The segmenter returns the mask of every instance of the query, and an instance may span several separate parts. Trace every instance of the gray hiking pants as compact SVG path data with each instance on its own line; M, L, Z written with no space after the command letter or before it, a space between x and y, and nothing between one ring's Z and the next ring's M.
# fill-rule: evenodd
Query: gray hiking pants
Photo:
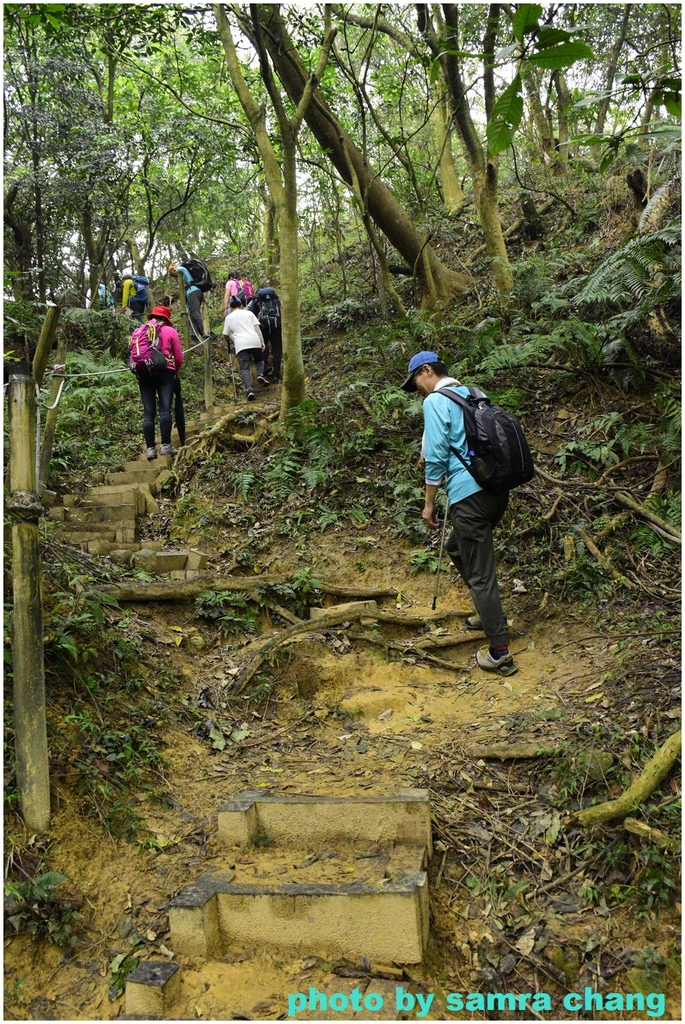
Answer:
M263 376L264 372L264 355L261 347L245 349L237 353L237 357L239 365L241 380L248 394L254 390L252 381L251 370L251 363L255 363L257 376Z
M492 647L508 646L508 634L506 618L502 606L496 575L496 566L492 530L504 514L508 501L508 492L497 494L480 491L450 506L450 516L453 529L446 543L446 550L468 588L486 634Z

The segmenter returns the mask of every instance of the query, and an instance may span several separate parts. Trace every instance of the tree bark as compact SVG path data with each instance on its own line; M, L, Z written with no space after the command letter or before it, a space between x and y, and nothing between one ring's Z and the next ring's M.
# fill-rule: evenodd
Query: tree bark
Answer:
M595 129L595 134L602 135L611 99L611 93L618 64L619 55L625 41L632 4L626 4L619 34L613 44L609 56L609 63L604 90L605 94L600 104Z
M10 248L5 249L5 258L9 267L16 272L11 281L13 296L16 302L33 298L33 290L31 286L30 272L33 262L33 243L31 226L21 213L15 212L14 208L19 192L19 185L15 183L8 190L4 199L4 217L5 223L12 233L14 245Z
M568 166L569 152L569 136L568 109L571 103L571 97L563 71L558 70L553 73L553 79L557 94L558 139L557 156L559 164L563 170Z
M39 466L38 488L41 493L48 486L50 465L59 409L57 401L63 376L55 374L52 379L52 383L48 403L50 407L47 411L41 447ZM61 340L58 346L56 361L58 365L64 364L66 357L66 340Z
M449 303L468 290L472 282L466 275L451 270L444 265L427 242L416 230L409 216L361 153L335 116L319 89L315 87L304 117L315 138L348 186L354 186L347 158L351 162L363 193L369 213L377 226L413 269L422 289L425 304ZM275 5L266 4L261 6L266 45L276 73L292 102L299 104L309 75L288 33L279 10Z
M14 697L14 724L18 791L22 816L29 831L44 832L50 827L50 800L43 651L43 628L38 517L40 508L36 488L36 423L35 380L26 376L12 378L9 385L10 457L12 536L13 574L13 625L12 634Z
M434 91L434 106L432 118L436 135L439 157L440 178L442 187L443 204L450 215L457 215L463 209L466 197L457 176L451 142L450 121L448 115L447 106L444 96L437 96Z
M487 159L471 115L458 57L458 6L454 4L442 4L445 22L447 45L441 45L437 37L426 21L424 12L420 12L420 26L436 59L440 59L451 94L455 122L473 182L475 200L479 212L486 249L491 260L495 284L502 301L507 302L513 288L513 278L503 235L498 206L498 173L496 159ZM492 79L492 68L486 64L489 59L486 55L485 81L486 103L490 110L494 101ZM486 34L486 42L494 40L494 24L499 12L499 5L491 5Z
M540 146L543 163L551 164L554 154L554 141L548 120L545 115L540 97L540 91L541 87L540 76L532 65L522 62L521 73L524 86L528 99L528 103L535 130Z

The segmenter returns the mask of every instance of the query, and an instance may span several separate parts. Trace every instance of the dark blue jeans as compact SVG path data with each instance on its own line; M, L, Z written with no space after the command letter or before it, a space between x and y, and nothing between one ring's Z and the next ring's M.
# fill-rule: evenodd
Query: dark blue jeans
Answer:
M171 410L176 378L175 370L165 368L153 374L144 373L138 376L138 380L143 406L143 433L147 448L155 447L155 427L157 396L159 399L159 419L162 444L171 444L172 419Z

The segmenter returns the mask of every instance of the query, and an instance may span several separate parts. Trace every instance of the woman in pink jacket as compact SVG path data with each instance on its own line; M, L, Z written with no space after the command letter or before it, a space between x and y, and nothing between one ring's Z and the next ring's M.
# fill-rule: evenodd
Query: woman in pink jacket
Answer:
M153 373L139 374L138 379L143 407L143 432L149 461L157 458L157 450L155 442L155 425L157 397L159 398L159 420L162 446L161 455L177 455L177 449L171 444L172 417L171 410L178 372L185 359L178 333L171 324L171 312L167 306L156 306L148 316L148 320L154 320L161 324L159 347L166 359L167 366Z

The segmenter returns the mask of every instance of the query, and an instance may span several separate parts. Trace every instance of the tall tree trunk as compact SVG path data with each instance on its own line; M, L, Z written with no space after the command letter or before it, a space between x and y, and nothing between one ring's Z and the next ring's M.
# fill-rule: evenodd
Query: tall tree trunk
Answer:
M560 166L564 169L568 166L569 152L569 138L568 109L571 103L571 96L562 70L556 70L553 75L553 79L557 94L558 131L559 137L557 149L557 159Z
M42 202L42 193L40 177L40 142L38 132L38 89L33 70L29 67L28 77L29 77L28 87L31 104L31 154L33 177L36 247L36 256L38 267L38 291L40 301L44 303L46 299L45 254L45 231ZM34 39L30 46L34 65L37 61L37 54Z
M324 71L336 31L327 31L315 70L306 79L293 118L287 114L271 70L262 38L261 8L251 4L250 13L253 39L259 58L261 71L279 126L281 153L276 154L266 127L266 114L264 106L257 103L246 84L234 45L229 22L223 5L215 4L213 8L231 79L240 102L253 130L263 164L265 178L277 215L282 319L283 361L283 383L281 399L281 417L304 400L305 396L301 336L298 242L297 187L297 135L316 84Z
M12 248L5 250L5 259L10 269L15 272L11 279L13 297L17 301L34 298L30 275L33 257L33 243L31 226L20 213L16 213L13 209L17 199L20 185L14 184L9 188L4 200L4 222L12 232L14 244Z
M544 112L540 95L541 86L540 75L534 67L524 61L520 69L524 86L528 99L528 103L531 116L540 147L543 163L548 164L552 162L555 153L554 141L549 122Z
M432 116L439 156L440 177L442 186L443 203L448 213L452 215L458 214L463 208L465 201L465 194L457 177L451 140L450 121L447 104L444 96L439 94L434 89L434 106Z
M354 169L370 215L377 226L412 268L421 286L426 304L449 303L458 295L468 290L472 282L466 275L451 270L442 263L425 239L420 236L407 213L384 184L345 131L318 88L314 88L311 102L307 107L304 117L315 138L348 186L354 187L348 157ZM292 102L300 103L309 74L286 29L278 7L270 4L260 5L265 33L265 42L276 73Z
M607 76L604 87L604 96L600 103L595 129L595 134L602 135L610 103L612 90L621 50L625 41L632 4L626 3L619 33L612 46L609 57L609 65L607 71Z
M276 281L278 264L277 257L276 218L276 210L274 202L262 184L260 190L265 206L262 228L265 257L265 279L270 285L274 285Z
M420 26L436 58L441 60L447 82L451 92L455 121L474 186L474 195L480 218L486 250L491 259L494 280L501 299L507 302L513 287L513 280L498 210L498 173L496 160L487 158L471 116L458 58L458 7L454 4L442 4L448 45L443 47L425 21L425 13L419 10ZM486 55L484 79L486 103L486 109L491 111L493 103L492 69ZM494 39L492 23L499 13L498 4L491 6L485 40Z

